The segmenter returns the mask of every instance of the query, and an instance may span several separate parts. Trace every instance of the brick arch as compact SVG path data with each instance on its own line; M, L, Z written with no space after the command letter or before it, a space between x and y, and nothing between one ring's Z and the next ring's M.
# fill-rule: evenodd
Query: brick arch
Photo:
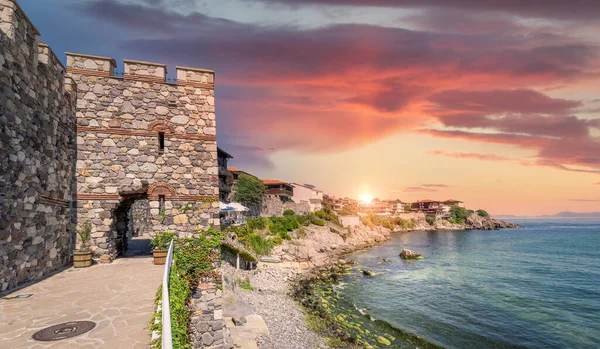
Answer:
M161 120L156 120L151 122L148 126L148 130L156 132L173 133L174 133L174 127L169 121Z
M159 195L164 195L166 199L168 197L172 198L177 195L175 190L174 189L170 184L161 182L155 182L151 184L150 184L148 188L148 196L152 199L157 199Z

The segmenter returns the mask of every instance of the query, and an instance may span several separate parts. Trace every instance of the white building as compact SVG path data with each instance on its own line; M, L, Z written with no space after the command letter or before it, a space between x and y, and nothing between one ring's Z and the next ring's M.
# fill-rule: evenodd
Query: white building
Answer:
M293 194L292 198L295 203L307 202L309 205L311 213L322 209L323 192L317 189L313 185L292 183L293 188Z
M355 227L360 226L360 220L359 216L349 215L347 216L339 216L340 224L344 227Z

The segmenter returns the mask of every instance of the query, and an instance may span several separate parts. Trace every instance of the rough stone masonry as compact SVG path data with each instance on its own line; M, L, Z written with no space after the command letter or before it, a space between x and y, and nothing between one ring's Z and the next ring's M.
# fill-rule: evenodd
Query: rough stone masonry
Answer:
M124 59L124 74L117 77L115 59L67 52L66 68L48 46L39 40L39 33L15 0L0 0L0 141L0 292L42 276L69 263L76 240L70 224L93 223L92 248L96 259L109 261L127 249L127 236L132 232L151 235L161 231L176 231L192 237L196 230L213 225L218 228L218 175L214 89L214 71L176 66L177 83L166 82L167 65ZM132 230L135 219L146 222Z

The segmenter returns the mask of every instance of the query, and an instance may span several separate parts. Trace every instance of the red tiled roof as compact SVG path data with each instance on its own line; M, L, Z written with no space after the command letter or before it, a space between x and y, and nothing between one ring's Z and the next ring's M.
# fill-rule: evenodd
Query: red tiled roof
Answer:
M423 200L417 201L415 202L418 203L423 202L421 203L430 202L439 202L439 201L427 199Z
M268 185L282 184L286 184L288 183L275 179L264 179L262 180L263 184Z

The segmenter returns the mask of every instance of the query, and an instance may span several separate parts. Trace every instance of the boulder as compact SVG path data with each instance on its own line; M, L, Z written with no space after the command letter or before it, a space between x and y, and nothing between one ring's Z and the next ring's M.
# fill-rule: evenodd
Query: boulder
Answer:
M246 318L243 316L235 316L233 317L232 318L232 322L233 322L235 326L241 326L247 322Z
M373 277L371 276L375 276L375 273L369 270L365 270L361 269L359 270L361 271L363 275Z
M399 256L403 259L421 259L424 257L414 251L406 249L404 249L400 252Z

